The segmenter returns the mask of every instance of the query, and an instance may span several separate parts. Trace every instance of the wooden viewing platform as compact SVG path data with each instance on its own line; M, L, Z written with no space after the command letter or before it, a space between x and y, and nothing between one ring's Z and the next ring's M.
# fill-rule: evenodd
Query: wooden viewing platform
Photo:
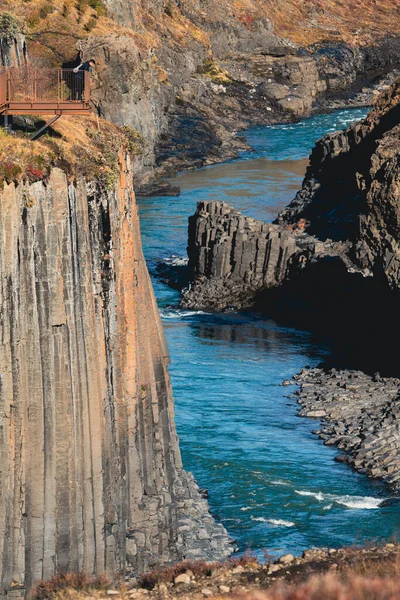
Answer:
M86 71L74 73L72 69L56 69L34 68L29 66L21 68L8 68L0 72L0 114L5 116L12 115L86 115L90 113L90 73Z

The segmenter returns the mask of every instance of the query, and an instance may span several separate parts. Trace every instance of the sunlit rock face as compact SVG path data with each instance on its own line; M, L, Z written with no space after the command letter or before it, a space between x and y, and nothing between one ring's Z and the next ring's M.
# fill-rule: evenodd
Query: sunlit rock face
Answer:
M174 421L174 408L168 372L168 351L142 250L137 209L132 189L131 162L121 155L121 175L117 189L103 190L80 179L73 185L61 169L54 169L47 183L4 185L0 198L0 599L14 598L16 592L22 594L38 581L66 571L115 574L128 567L136 573L166 562L186 558L220 559L230 553L226 531L213 520L193 478L183 471ZM208 532L203 540L198 537L200 530Z

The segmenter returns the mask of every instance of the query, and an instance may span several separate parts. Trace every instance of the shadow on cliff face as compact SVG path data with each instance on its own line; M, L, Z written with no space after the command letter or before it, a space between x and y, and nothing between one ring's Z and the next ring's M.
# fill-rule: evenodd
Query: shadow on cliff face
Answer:
M391 291L383 274L375 273L373 277L364 277L359 273L351 273L338 257L326 257L316 262L310 264L280 287L263 291L257 296L255 306L258 312L271 316L279 322L289 326L298 327L317 333L326 338L326 342L333 351L329 366L341 368L356 368L373 373L378 371L385 375L399 375L398 355L393 351L400 337L399 294Z
M345 133L336 133L318 142L311 156L311 163L307 171L303 188L281 216L288 222L295 222L302 217L311 222L308 232L322 240L329 238L335 240L357 240L360 233L360 215L366 214L368 210L366 196L370 181L371 157L375 152L378 142L400 122L400 104L395 104L383 115L370 120L370 123L363 122L352 127Z

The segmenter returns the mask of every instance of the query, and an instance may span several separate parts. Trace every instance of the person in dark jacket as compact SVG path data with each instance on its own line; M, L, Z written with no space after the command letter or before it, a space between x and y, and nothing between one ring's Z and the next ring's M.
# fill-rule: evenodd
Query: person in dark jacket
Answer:
M80 65L73 69L73 73L75 73L75 77L74 88L75 93L74 96L75 100L83 100L84 84L84 72L86 71L90 73L95 67L96 63L94 59L89 60L84 62L80 64Z

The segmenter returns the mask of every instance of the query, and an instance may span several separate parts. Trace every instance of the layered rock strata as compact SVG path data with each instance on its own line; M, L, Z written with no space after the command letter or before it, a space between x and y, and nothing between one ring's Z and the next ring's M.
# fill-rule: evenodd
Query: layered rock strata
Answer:
M224 529L213 520L193 478L183 470L174 422L174 410L168 370L169 357L159 316L142 251L137 210L132 189L131 161L120 155L121 173L118 189L107 191L80 178L71 184L62 170L54 168L47 183L5 184L0 193L0 599L21 597L35 582L60 572L81 571L91 574L118 573L128 565L134 573L167 561L189 558L218 559L230 554L229 539Z
M383 378L378 375L370 376L360 371L326 370L317 368L309 370L304 370L294 378L301 388L295 393L301 406L300 415L322 420L322 428L317 432L327 445L335 445L345 453L338 456L338 460L345 461L359 472L384 481L395 491L400 490L400 437L398 424L400 413L400 380L396 378Z

